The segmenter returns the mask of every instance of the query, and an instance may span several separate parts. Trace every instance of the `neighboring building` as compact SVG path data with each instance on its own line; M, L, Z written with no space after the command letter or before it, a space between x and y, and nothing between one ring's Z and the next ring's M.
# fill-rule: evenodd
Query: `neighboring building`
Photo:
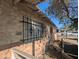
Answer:
M37 57L41 57L42 56L44 52L44 48L46 44L47 44L50 39L54 39L53 38L49 38L52 37L53 33L52 29L53 31L53 29L56 30L56 27L55 29L51 27L55 27L56 26L52 25L52 22L42 13L35 12L39 9L33 5L31 1L32 0L0 0L0 59L17 59L13 57L13 51L14 53L13 49L17 49L18 50L26 53L30 55L33 55Z

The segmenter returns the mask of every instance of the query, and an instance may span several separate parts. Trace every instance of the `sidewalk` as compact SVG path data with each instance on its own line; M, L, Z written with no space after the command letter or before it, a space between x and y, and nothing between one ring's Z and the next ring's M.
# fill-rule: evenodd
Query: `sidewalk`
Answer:
M61 51L61 47L60 49L56 43L52 46L52 45L48 47L48 48L47 52L46 52L48 56L49 56L53 59L74 59L72 58L65 53L62 53Z

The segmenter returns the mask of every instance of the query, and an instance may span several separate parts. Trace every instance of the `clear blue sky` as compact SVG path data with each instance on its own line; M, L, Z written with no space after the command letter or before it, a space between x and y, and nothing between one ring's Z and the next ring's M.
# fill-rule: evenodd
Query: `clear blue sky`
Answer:
M48 7L49 6L48 1L44 1L46 2L43 2L38 5L40 9L43 13L45 13L46 16L48 14L46 13L45 12L45 11ZM59 30L62 26L63 28L63 24L59 24L59 21L56 17L52 16L47 16L58 28Z

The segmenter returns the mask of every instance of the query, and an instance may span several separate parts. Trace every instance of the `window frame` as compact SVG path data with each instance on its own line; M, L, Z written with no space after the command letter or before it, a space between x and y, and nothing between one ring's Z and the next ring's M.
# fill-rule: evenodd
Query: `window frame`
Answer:
M22 41L25 42L26 41L26 42L32 42L33 40L39 40L39 39L44 37L44 26L43 23L33 20L31 18L28 18L29 17L23 16L23 21L22 22L23 22L23 40ZM33 33L33 26L35 26L36 27L35 32L37 30L37 32L36 32L36 36L34 37L34 35L33 35L34 33ZM28 38L29 37L28 35L30 35L30 38ZM29 26L30 26L30 30L29 30ZM37 29L38 27L39 29ZM26 32L27 34L25 34ZM27 38L25 36L27 36ZM25 31L27 31L25 32ZM34 22L34 23L33 22ZM28 33L29 33L29 34Z

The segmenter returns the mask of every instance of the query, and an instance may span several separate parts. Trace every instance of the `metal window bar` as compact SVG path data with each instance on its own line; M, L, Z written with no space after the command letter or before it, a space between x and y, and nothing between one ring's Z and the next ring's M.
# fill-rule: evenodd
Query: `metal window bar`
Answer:
M25 16L23 16L23 21L20 22L23 22L23 42L33 42L31 41L36 40L43 37L44 32L44 28L42 23L36 21L29 18ZM37 27L35 28L32 27Z

